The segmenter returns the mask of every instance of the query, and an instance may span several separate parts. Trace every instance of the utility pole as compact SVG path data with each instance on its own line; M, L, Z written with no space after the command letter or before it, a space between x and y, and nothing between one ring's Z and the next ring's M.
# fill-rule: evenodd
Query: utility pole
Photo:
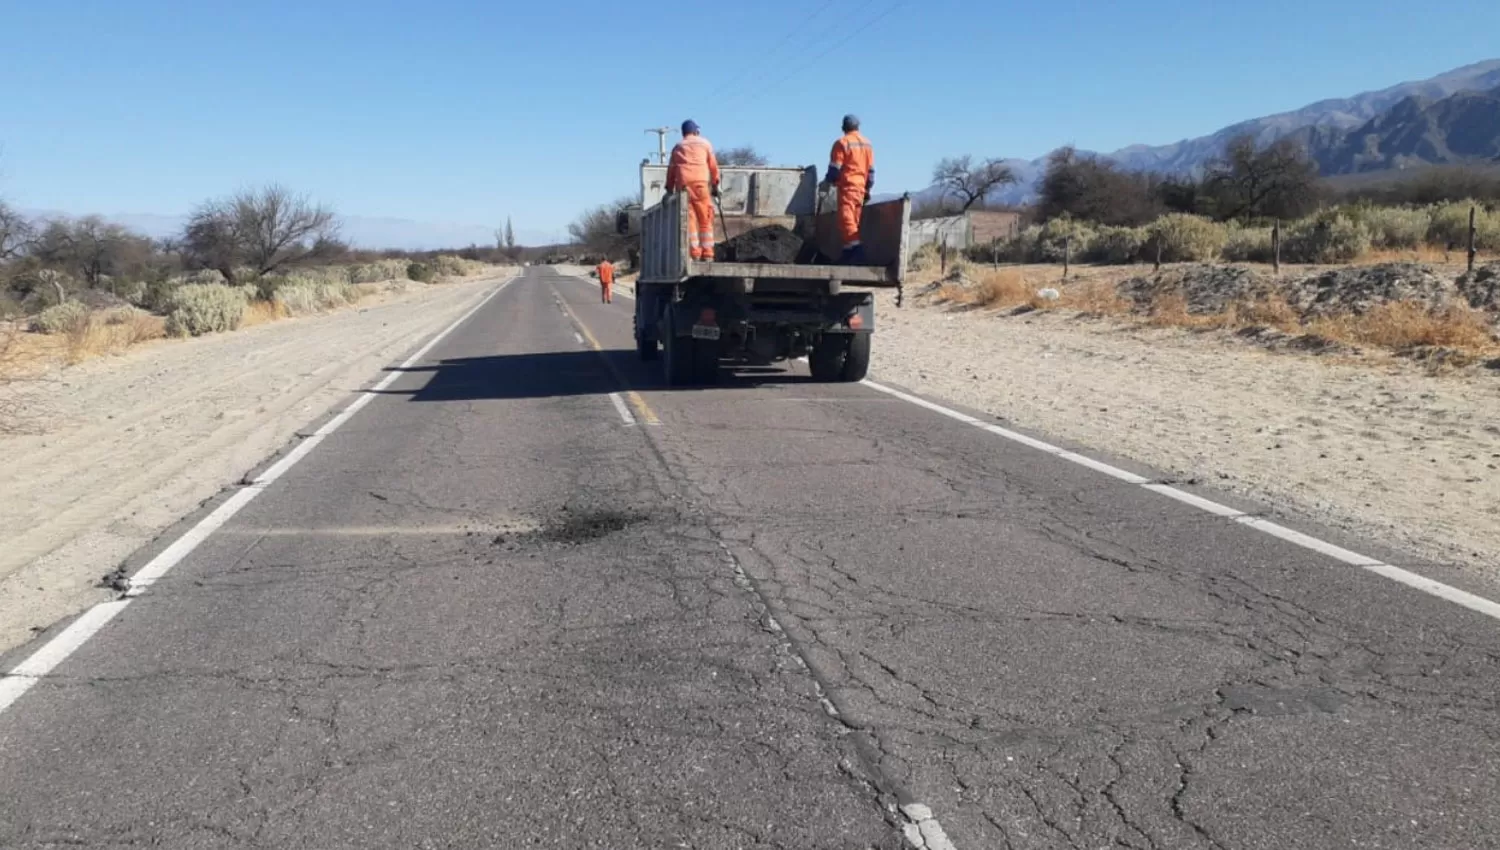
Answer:
M659 164L663 165L667 164L667 151L665 143L666 136L673 131L671 127L648 128L644 132L657 134L659 139Z

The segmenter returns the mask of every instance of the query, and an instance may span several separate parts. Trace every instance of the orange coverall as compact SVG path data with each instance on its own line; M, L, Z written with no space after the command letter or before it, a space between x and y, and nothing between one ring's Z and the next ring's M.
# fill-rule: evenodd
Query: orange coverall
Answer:
M836 172L837 178L840 229L843 247L846 252L859 247L861 242L860 230L864 203L874 170L874 160L873 149L869 142L858 130L846 134L834 143L830 158L830 171Z
M689 250L691 259L713 261L715 252L714 211L711 187L718 185L720 180L719 166L712 145L701 136L694 134L686 137L673 148L668 172L666 188L669 193L683 189L687 191L690 209Z
M597 272L601 287L602 302L607 304L612 302L612 287L614 280L614 267L606 258L597 268Z

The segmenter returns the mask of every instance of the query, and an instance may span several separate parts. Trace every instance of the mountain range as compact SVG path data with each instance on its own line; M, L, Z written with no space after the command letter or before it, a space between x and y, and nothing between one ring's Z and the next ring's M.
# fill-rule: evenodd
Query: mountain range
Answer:
M1411 81L1345 98L1322 100L1295 110L1239 122L1208 135L1161 146L1134 145L1100 156L1130 170L1148 170L1174 174L1193 174L1221 153L1229 140L1247 134L1263 145L1289 136L1303 142L1326 176L1428 165L1493 160L1500 154L1500 58L1468 65L1425 80ZM1006 159L1019 181L993 194L989 200L1018 204L1034 198L1035 188L1045 170L1046 156L1034 160ZM914 194L921 201L939 197L933 188Z

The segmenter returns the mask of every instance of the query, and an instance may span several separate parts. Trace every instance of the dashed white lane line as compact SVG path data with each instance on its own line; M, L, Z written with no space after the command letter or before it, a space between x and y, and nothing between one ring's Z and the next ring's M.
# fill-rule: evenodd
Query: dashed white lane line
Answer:
M1381 576L1500 621L1500 603L1350 550L1168 485L1153 483L1147 478L990 423L867 379L864 384L871 388L1004 438L1086 467L1217 516L1222 517L1303 548Z
M123 598L95 605L7 673L0 675L0 714L34 686L200 545L206 539L265 490L266 485L280 477L335 430L371 401L377 392L390 386L400 375L518 278L512 277L502 283L403 362L401 366L371 387L259 476L237 491L129 578Z
M579 345L586 345L585 340L581 333L574 332L575 339Z

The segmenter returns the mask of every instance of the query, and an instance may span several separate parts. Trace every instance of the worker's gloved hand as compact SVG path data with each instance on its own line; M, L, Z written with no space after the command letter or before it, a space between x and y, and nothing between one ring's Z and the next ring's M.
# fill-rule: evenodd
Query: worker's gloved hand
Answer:
M721 192L719 184L714 184L711 188L711 193L713 197L717 198L721 196Z

